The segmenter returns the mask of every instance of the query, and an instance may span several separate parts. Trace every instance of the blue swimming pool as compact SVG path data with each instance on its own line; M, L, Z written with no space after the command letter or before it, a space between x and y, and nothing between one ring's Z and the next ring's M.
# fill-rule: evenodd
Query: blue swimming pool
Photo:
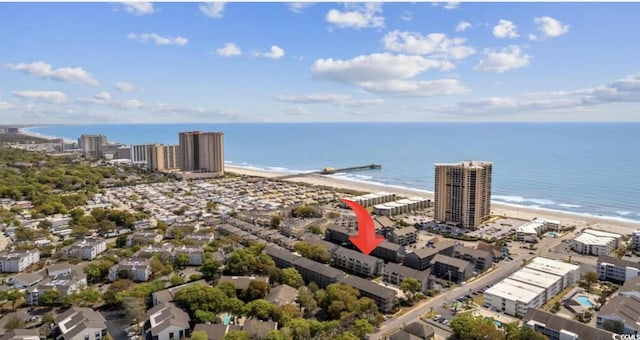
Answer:
M583 295L578 295L575 299L582 305L586 307L591 307L593 306L591 302L587 296Z
M555 238L559 236L558 235L556 232L548 232L544 235L547 237Z
M225 314L225 315L221 317L223 325L230 325L233 318L233 315L229 314Z

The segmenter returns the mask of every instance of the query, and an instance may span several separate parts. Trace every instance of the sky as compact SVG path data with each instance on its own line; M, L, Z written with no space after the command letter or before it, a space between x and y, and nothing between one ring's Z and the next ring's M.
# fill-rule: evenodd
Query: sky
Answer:
M147 2L125 3L106 2L100 3L0 3L0 123L44 124L228 122L639 122L640 116L640 3L455 3L451 2L373 3L153 3Z

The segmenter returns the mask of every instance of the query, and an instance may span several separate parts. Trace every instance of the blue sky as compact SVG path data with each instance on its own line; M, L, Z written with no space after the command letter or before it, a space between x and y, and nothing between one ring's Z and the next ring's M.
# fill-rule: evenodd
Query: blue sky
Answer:
M484 121L640 121L640 37L640 3L174 3L137 3L0 3L0 121L8 123L122 123L207 122Z

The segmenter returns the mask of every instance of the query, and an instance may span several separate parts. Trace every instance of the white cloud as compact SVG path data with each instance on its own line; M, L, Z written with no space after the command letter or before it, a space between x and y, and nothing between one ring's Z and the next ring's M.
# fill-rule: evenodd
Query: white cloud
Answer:
M307 115L308 113L308 111L301 107L287 107L282 110L283 112L284 113L288 115Z
M141 1L132 1L130 2L122 2L122 6L123 5L126 12L140 16L143 15L152 14L154 11L153 5L151 2Z
M316 5L312 2L292 2L287 4L289 10L295 13L302 13L304 9L305 9L314 5Z
M413 20L413 13L410 11L405 11L401 18L403 21L407 21L409 22Z
M6 66L10 69L18 71L38 77L43 78L72 83L81 83L94 86L99 85L98 81L94 79L92 75L84 70L80 67L72 68L68 67L53 69L51 65L41 61L31 63L7 64Z
M615 81L609 84L592 89L579 92L586 94L582 99L582 102L586 104L594 104L612 102L640 102L640 74L636 74Z
M457 9L459 7L460 3L461 2L447 2L443 7L444 9L449 10Z
M517 26L512 22L504 19L500 19L498 25L494 26L492 32L494 37L499 38L511 38L511 39L519 37L517 30Z
M468 29L472 27L471 23L464 21L460 21L456 27L456 29L455 27L456 32L462 32L467 30Z
M117 108L124 109L139 109L143 107L144 105L141 101L137 100L126 100L128 101L120 102L116 102L112 103L112 106Z
M9 103L5 101L0 101L0 110L7 110L12 108L13 106Z
M25 91L13 91L12 94L16 97L23 99L32 99L39 100L54 104L62 104L67 102L67 96L63 92L57 91L32 91L29 90Z
M107 91L103 91L95 95L95 98L98 99L107 101L111 100L112 97L111 96Z
M174 45L183 46L188 43L188 39L180 36L176 37L166 36L161 36L156 33L142 33L138 34L134 33L129 33L128 36L129 39L136 40L144 43L150 40L154 42L157 45Z
M534 23L539 26L537 28L544 36L552 38L565 34L569 31L570 26L563 24L559 21L553 18L548 16L538 17L534 18Z
M478 63L474 68L475 71L493 72L502 73L509 70L528 66L530 61L531 56L522 53L521 49L515 45L511 45L499 51L495 51L490 49L485 50L485 58Z
M383 104L385 100L376 98L368 99L355 99L351 96L331 93L311 93L313 94L295 96L289 95L280 95L276 96L276 100L283 102L302 104L323 104L321 103L332 104L338 106L354 107L373 106Z
M222 16L222 12L224 11L225 3L226 2L207 2L199 5L199 8L202 13L209 17L216 18L221 18Z
M224 47L216 49L216 54L220 56L227 57L239 56L243 54L241 50L238 46L233 43L226 43L225 42Z
M382 13L382 3L366 3L362 4L358 3L345 3L345 11L343 11L332 9L327 13L325 19L330 23L341 28L349 27L357 29L371 27L384 27L385 17L377 15Z
M272 45L269 52L260 53L256 53L256 56L258 56L273 59L278 59L282 58L285 54L285 51L281 48L276 45Z
M119 91L124 92L133 92L136 90L135 86L129 83L120 81L115 83L114 88L115 88Z
M447 70L451 68L451 62L425 58L421 56L394 55L387 53L378 53L369 55L362 55L349 60L317 59L312 66L311 72L316 77L359 87L370 92L403 96L427 96L439 94L447 94L460 93L467 90L457 80L447 79L428 81L419 81L411 79L419 74L431 69Z
M528 34L528 39L532 41L535 41L539 38L534 34Z
M435 57L449 59L463 59L475 53L473 48L463 45L467 40L460 38L448 38L444 33L431 33L423 36L419 33L413 32L401 32L396 30L388 33L383 37L384 48L390 51L410 54L431 55Z

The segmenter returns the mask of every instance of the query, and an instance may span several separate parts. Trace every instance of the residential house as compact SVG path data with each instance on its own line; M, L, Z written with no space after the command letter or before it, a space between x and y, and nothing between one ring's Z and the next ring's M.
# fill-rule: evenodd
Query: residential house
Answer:
M269 332L277 329L277 322L273 321L264 321L256 319L250 319L245 321L242 327L242 331L248 335L250 339L261 340L266 340Z
M161 242L163 238L163 236L154 231L142 232L139 231L127 236L126 243L126 247L130 247L136 244L143 245L153 244Z
M275 305L295 304L297 299L298 293L298 289L295 288L286 284L282 284L273 288L265 298L268 301Z
M67 263L59 263L49 267L46 271L48 275L36 285L33 285L25 290L26 305L37 305L40 295L46 291L54 289L60 293L60 299L79 291L87 287L87 278L83 271L79 266L71 265ZM45 270L40 274L44 276Z
M187 235L182 239L186 243L192 243L196 245L203 245L208 244L214 241L215 239L214 234L212 233L196 233L188 235Z
M41 282L44 278L43 274L37 273L21 273L7 279L7 283L15 288L20 289L20 290L34 286Z
M162 302L147 311L148 320L144 323L144 333L147 340L178 340L187 338L191 335L190 328L190 319L188 314L171 302Z
M104 339L107 335L107 330L106 321L102 315L90 308L74 307L68 309L54 319L55 328L53 334L55 340L99 340Z
M189 256L189 261L187 265L192 266L201 266L203 262L204 252L203 247L194 246L190 246L182 245L184 246L174 248L175 256L183 254Z
M434 338L434 329L429 326L423 322L419 321L415 321L407 325L402 329L395 333L389 336L389 340L428 340Z

